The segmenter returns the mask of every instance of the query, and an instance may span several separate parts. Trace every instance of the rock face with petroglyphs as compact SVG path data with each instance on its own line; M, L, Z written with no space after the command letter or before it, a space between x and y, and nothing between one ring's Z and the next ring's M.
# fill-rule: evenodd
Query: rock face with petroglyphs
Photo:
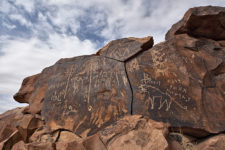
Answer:
M91 135L97 132L103 127L112 123L121 117L132 113L131 112L133 95L127 75L124 61L134 56L138 53L152 47L153 43L153 37L148 37L144 38L126 38L114 41L110 43L105 47L99 51L97 55L74 57L76 58L63 59L59 60L56 64L43 70L41 74L26 78L23 83L23 85L18 93L14 97L17 101L21 102L21 95L26 95L22 97L27 97L26 90L29 95L30 100L26 100L30 105L26 112L34 114L40 112L45 121L47 126L53 131L59 129L65 129L70 130L83 137ZM35 83L35 88L27 88L31 85L27 83ZM31 93L29 89L33 89Z
M71 149L109 149L160 149L164 150L183 149L199 149L211 147L218 148L224 147L225 113L225 8L208 6L193 8L187 11L182 20L172 26L166 35L166 41L153 46L153 40L151 36L143 38L125 38L112 41L93 55L62 59L57 62L52 66L46 68L39 74L25 78L19 91L13 96L16 101L30 104L26 107L15 109L0 115L0 148L5 149ZM202 142L209 135L215 136Z
M53 130L60 128L68 129L80 135L86 136L97 132L101 127L113 122L118 118L127 114L130 114L131 110L132 91L131 90L127 78L124 64L121 62L99 56L84 56L77 59L57 62L53 67L52 76L49 77L45 98L42 110L42 114L48 126Z
M225 61L225 47L218 42L211 39L198 39L185 34L175 35L174 38L156 45L151 49L126 62L127 74L132 87L133 94L133 114L142 114L158 121L169 122L174 127L181 127L201 129L211 133L216 133L224 131L225 115L224 109L225 105L225 99L224 95L225 85L224 67ZM189 130L188 134L192 134Z

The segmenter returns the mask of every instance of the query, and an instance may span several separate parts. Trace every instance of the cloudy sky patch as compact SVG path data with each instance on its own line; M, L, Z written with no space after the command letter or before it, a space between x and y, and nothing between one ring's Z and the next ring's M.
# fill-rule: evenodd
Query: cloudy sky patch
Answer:
M225 6L225 0L203 0L199 1L193 0L118 0L111 1L101 0L87 0L83 1L79 0L1 0L0 3L0 113L12 108L22 106L15 102L11 96L18 91L23 79L27 76L39 73L44 68L54 64L59 58L72 57L82 55L93 54L100 48L110 41L118 38L131 36L138 37L142 37L152 35L156 43L163 41L166 33L173 24L182 18L187 9L196 6L214 5L217 6Z

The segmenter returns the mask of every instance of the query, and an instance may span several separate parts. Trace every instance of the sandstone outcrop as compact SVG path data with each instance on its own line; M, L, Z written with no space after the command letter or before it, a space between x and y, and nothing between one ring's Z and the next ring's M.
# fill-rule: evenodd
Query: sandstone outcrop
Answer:
M39 74L25 78L19 91L13 96L16 101L29 104L29 106L12 110L0 115L0 149L72 149L101 149L156 149L162 150L196 149L224 148L225 116L225 8L208 6L193 8L187 11L182 20L177 23L168 31L165 41L153 46L153 40L151 36L143 38L125 38L112 41L93 55L62 59L57 62L52 66L46 68Z
M221 150L225 149L225 143L224 145L225 139L225 134L220 134L222 135L218 135L214 137L207 139L202 142L194 147L193 150Z
M133 114L142 114L158 121L169 122L174 127L182 127L200 129L204 130L210 133L217 133L225 130L225 113L223 108L225 107L224 88L225 83L224 80L225 47L221 46L219 42L208 39L197 39L185 34L180 34L169 40L156 45L148 51L145 51L136 57L128 61L126 65L128 75L132 88L133 94ZM189 131L190 134L193 134Z
M174 37L174 35L183 34L185 33L191 36L199 38L206 38L216 40L224 40L225 38L225 8L223 7L207 6L209 7L200 7L192 8L187 11L182 19L177 23L173 25L166 35L166 40L168 40Z

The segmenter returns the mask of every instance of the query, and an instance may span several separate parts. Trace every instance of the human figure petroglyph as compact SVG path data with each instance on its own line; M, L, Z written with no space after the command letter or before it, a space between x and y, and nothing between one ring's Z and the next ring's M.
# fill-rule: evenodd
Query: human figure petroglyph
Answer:
M68 76L65 89L64 100L65 98L67 93L68 87L69 82L72 75L74 71L75 65L71 65L73 66L70 68L68 68L70 69L65 72Z

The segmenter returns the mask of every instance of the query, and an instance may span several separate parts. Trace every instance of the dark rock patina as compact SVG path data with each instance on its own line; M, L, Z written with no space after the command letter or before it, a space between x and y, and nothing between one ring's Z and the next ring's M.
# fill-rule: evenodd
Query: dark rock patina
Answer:
M170 130L178 130L183 133L198 137L202 137L211 134L218 134L225 131L225 33L224 24L225 10L221 7L199 7L190 9L184 16L184 18L172 27L166 36L167 40L152 47L153 41L152 37L140 38L127 38L116 40L111 42L94 55L77 57L59 60L56 64L43 70L41 74L29 77L25 79L20 90L14 97L17 101L29 103L29 106L23 109L18 118L23 118L24 113L26 116L24 120L40 122L32 117L39 114L44 122L35 123L35 126L20 122L17 126L13 126L9 129L4 125L1 131L3 136L0 136L2 144L12 146L6 143L18 141L13 139L18 139L26 142L31 140L30 135L32 132L33 138L46 130L49 132L47 138L48 143L52 148L52 141L57 142L60 138L60 134L56 136L61 130L74 133L80 138L83 138L91 136L96 137L96 133L105 127L115 122L121 117L130 114L144 116L157 121L169 123ZM8 124L15 121L3 117L0 124ZM71 144L80 145L75 140L65 145ZM40 130L39 126L42 123L44 127ZM44 144L39 141L35 146ZM88 147L91 145L86 142L84 146ZM61 147L66 143L62 143L56 146ZM102 142L97 138L90 142L95 141ZM52 140L48 139L52 133ZM37 127L39 131L35 131ZM25 143L18 143L22 145Z
M47 124L52 130L59 128L63 128L68 129L80 135L84 136L87 134L92 134L98 130L99 128L116 120L120 117L130 113L131 109L131 105L132 95L129 83L125 71L125 67L123 63L115 60L93 55L94 56L88 56L73 58L75 59L62 60L56 63L52 68L52 76L49 76L45 98L42 111L42 116L44 117Z

